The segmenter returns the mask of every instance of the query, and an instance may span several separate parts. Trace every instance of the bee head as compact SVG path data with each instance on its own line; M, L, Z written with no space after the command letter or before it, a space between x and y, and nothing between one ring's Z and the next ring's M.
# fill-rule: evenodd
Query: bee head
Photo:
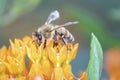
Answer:
M40 34L36 31L32 33L32 37L35 39L37 39L41 40L42 39L42 35Z

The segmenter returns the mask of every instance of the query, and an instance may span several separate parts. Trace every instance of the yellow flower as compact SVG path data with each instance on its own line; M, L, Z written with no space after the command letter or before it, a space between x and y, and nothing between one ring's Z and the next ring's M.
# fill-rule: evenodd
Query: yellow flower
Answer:
M0 80L8 80L8 75L6 73L6 68L4 64L4 62L6 58L7 50L6 46L3 46L0 50Z
M49 54L48 52L49 56L49 57L52 63L53 63L54 69L52 75L52 80L63 80L64 79L64 75L63 70L61 66L62 64L65 60L67 56L67 50L66 46L63 46L62 48L58 50L60 52L58 52L53 48L51 47L49 50Z
M43 79L43 76L41 67L40 63L39 63L41 58L42 50L43 49L42 46L38 47L38 48L34 45L30 45L32 46L26 46L27 52L27 54L32 63L28 76L30 80L34 80L36 77L40 77L38 78ZM42 43L42 45L43 45L43 44Z
M62 66L64 73L66 79L69 80L75 80L75 77L72 73L72 68L70 62L74 59L75 59L77 52L78 48L78 44L75 44L73 48L71 49L73 50L69 50L67 54L67 57Z
M53 66L50 61L49 58L48 54L48 50L44 49L42 49L42 57L40 62L42 69L43 74L45 78L45 80L50 80L51 79L51 75L53 71Z
M44 43L40 43L42 44L39 46L35 43L31 37L27 36L22 39L23 40L17 39L15 39L13 43L11 39L10 41L10 45L8 48L8 49L4 46L1 48L0 53L0 80L2 79L6 80L10 80L14 79L19 80L74 80L76 79L72 72L72 67L70 63L71 61L75 59L77 52L78 48L78 44L72 45L74 44L64 45L60 43L59 42L57 46L54 46L54 41L51 41L47 42L47 44L45 48L44 47ZM87 76L86 74L79 78L81 80L87 80ZM26 61L26 57L28 57L28 61ZM27 63L27 67L26 65Z

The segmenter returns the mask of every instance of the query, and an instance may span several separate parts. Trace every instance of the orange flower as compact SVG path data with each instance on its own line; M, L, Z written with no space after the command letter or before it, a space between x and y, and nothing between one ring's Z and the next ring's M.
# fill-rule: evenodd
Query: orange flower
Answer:
M87 74L88 73L84 72L80 74L80 79L78 80L88 80Z
M50 61L49 59L48 52L46 49L43 49L42 53L43 51L42 56L40 63L42 68L42 70L43 74L45 78L45 80L50 80L51 79L51 75L53 71L53 66Z
M3 46L0 50L0 73L3 72L5 72L5 65L2 63L5 61L7 50L6 46Z
M64 45L60 43L59 42L57 46L54 46L54 41L49 41L45 48L44 47L44 43L43 43L39 46L35 43L31 37L25 36L22 40L18 39L15 39L13 43L11 39L10 41L10 45L8 49L4 46L1 48L0 53L0 80L2 79L7 80L17 79L18 80L64 80L62 79L69 80L75 80L75 77L72 72L72 67L70 63L71 61L75 59L77 52L78 48L78 44L75 44L73 47L73 44L65 45ZM87 80L87 75L84 75L80 78L78 79L82 80ZM28 57L28 64L26 67L26 57Z
M75 59L77 52L78 48L78 44L74 45L74 47L72 48L73 49L68 51L66 60L64 62L63 67L62 65L64 73L66 79L69 80L74 80L75 78L75 77L72 73L72 68L70 64L70 62L74 59Z
M40 50L42 50L42 46L41 46L37 49L35 45L30 45L32 46L27 47L29 46L26 46L27 50L27 54L29 58L32 62L32 65L29 72L28 76L30 80L34 80L37 76L38 77L42 79L43 79L43 76L41 66L39 63L41 58L42 51ZM42 43L42 45L43 45L43 44Z
M55 49L51 47L48 54L49 54L49 57L54 66L54 69L52 75L52 80L63 80L64 79L64 75L63 70L61 66L62 64L65 60L67 56L67 50L66 46L64 46L58 51L60 52L56 52L56 50Z
M2 80L8 80L8 75L6 73L6 68L4 64L5 58L6 58L7 50L6 46L3 46L0 50L0 80L4 79Z
M110 80L120 80L120 49L111 49L108 51L107 52L105 56L105 69L108 74L110 78Z

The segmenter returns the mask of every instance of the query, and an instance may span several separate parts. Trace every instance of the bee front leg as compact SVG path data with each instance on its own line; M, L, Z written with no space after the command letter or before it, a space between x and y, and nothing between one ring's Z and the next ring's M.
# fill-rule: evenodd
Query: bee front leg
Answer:
M45 49L46 45L47 42L45 38L44 47Z
M36 41L39 47L41 44L41 40L38 40Z
M54 43L53 47L58 45L57 33L55 30L55 35L53 37Z

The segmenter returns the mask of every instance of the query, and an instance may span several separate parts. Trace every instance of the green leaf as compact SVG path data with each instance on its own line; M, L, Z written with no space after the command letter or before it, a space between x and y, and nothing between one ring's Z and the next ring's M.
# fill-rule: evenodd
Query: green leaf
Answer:
M103 53L102 48L98 40L94 34L92 33L91 47L90 54L90 58L87 70L88 78L88 80L100 80L101 72L102 72L103 58Z

